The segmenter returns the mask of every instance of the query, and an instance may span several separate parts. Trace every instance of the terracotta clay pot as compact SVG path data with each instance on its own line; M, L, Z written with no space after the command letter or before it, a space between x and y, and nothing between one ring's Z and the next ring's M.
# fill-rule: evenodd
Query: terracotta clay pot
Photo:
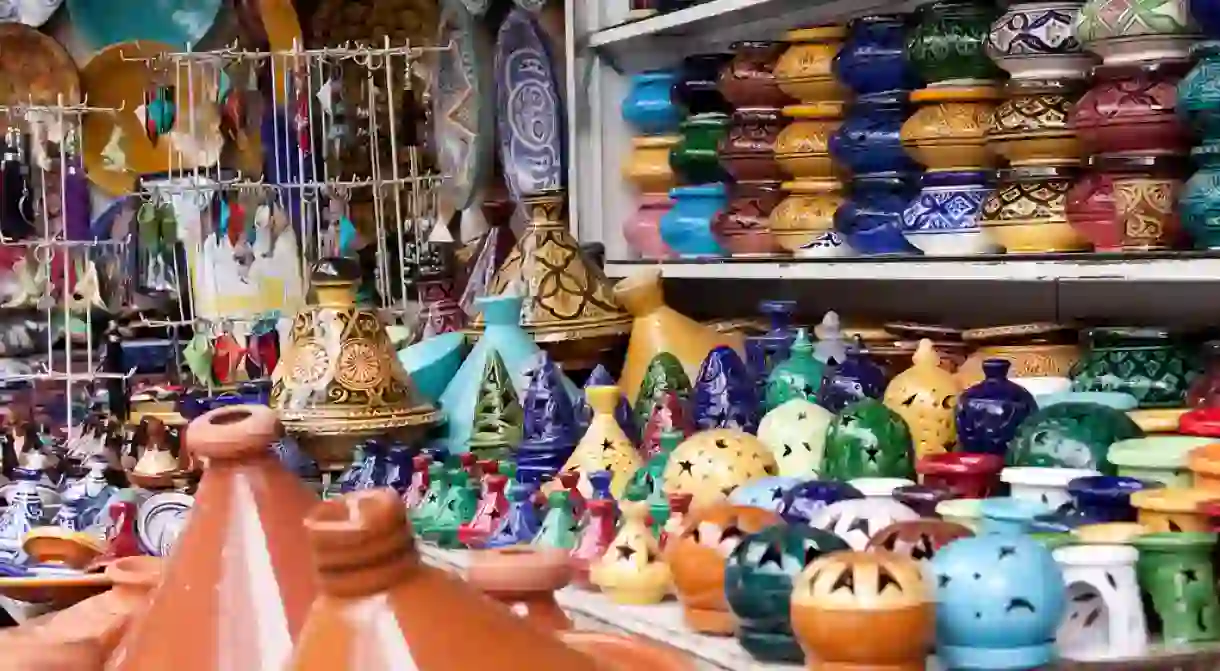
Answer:
M717 215L712 224L712 232L719 244L733 256L768 256L778 253L780 248L770 229L770 217L774 208L785 198L779 182L738 182L730 187L730 198L728 206Z
M782 42L748 41L732 44L733 59L721 70L718 82L718 89L725 99L735 108L754 107L768 107L781 108L792 100L779 87L774 70L780 55L787 45Z
M1143 155L1184 154L1191 148L1191 138L1186 126L1176 113L1177 85L1190 69L1189 61L1167 61L1140 65L1097 66L1094 70L1094 85L1075 105L1069 118L1069 126L1078 133L1084 151L1089 154L1112 153L1135 153Z
M603 664L606 671L639 671L643 669L663 671L694 671L695 666L686 656L672 648L651 642L645 639L616 634L587 631L562 633L561 641Z
M1081 179L1068 194L1065 209L1071 225L1093 244L1095 250L1101 252L1161 250L1176 247L1182 233L1177 204L1189 167L1184 159L1171 156L1098 156L1090 161L1093 171Z
M784 172L797 179L829 179L836 176L837 171L829 151L829 140L842 123L844 104L838 101L785 106L781 112L790 120L776 139L774 149L776 161Z
M774 70L779 88L793 99L809 103L840 100L847 98L848 92L834 76L832 70L833 60L847 34L845 26L829 25L792 30L784 35L784 41L788 46L779 59Z
M782 129L784 122L778 108L750 107L737 109L731 117L727 134L721 139L717 149L721 165L736 181L781 181L785 176L775 159L776 140Z
M1004 457L991 454L975 454L959 452L947 452L927 455L918 460L915 467L924 484L935 487L944 486L954 492L955 498L986 498L996 493L1000 483L1000 472L1004 466Z
M1072 166L1079 165L1082 151L1078 139L1068 124L1068 117L1072 109L1087 88L1083 81L1075 80L1025 81L1015 80L1008 83L1005 89L1005 98L995 109L986 130L987 145L990 150L1009 161L1010 166Z
M551 632L571 630L572 622L554 600L554 592L565 587L573 576L567 551L537 546L513 546L479 551L472 554L466 578L468 582L484 593L508 607L515 614L526 619Z

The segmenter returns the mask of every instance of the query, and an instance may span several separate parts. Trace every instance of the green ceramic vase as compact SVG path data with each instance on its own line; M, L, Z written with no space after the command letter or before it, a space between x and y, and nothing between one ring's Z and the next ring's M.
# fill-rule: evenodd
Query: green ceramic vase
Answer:
M548 509L539 532L533 540L534 545L543 546L566 550L570 550L575 546L577 539L577 522L572 511L569 492L565 490L551 493L546 500Z
M666 392L675 392L684 404L689 402L692 385L681 363L676 356L668 352L660 352L651 359L645 370L633 410L637 427L645 428L650 418L655 404L661 402L662 395Z
M1011 466L1094 469L1113 476L1116 471L1108 456L1109 447L1118 441L1142 437L1144 433L1125 413L1103 405L1091 403L1064 402L1056 404L1038 411L1023 421L1009 447L1006 463Z
M1084 333L1086 351L1072 373L1074 391L1104 391L1128 393L1137 399L1141 408L1182 407L1191 381L1200 373L1200 363L1179 338L1164 330L1147 328L1092 328Z
M692 116L681 123L681 139L670 151L670 166L685 184L701 184L727 181L728 177L719 160L718 147L722 139L727 136L730 117L722 113L709 112Z
M828 429L821 473L823 478L842 481L866 477L914 478L913 445L908 427L899 415L875 399L864 399L848 406L834 418Z
M1144 609L1159 620L1164 642L1178 644L1220 641L1220 603L1217 599L1215 578L1210 554L1216 543L1216 534L1193 532L1164 532L1135 537L1134 544L1140 553L1136 568L1138 580L1146 600L1153 607ZM1157 630L1156 621L1149 621L1150 629Z
M990 3L973 0L943 0L921 6L916 13L916 24L908 36L906 54L914 68L928 85L950 81L974 82L1004 79L1004 74L986 53L985 44L992 24L1000 15L998 9Z
M791 345L788 358L776 365L768 376L764 399L764 412L768 412L795 398L802 398L812 403L816 403L826 364L814 357L814 347L804 328L798 330L797 334Z

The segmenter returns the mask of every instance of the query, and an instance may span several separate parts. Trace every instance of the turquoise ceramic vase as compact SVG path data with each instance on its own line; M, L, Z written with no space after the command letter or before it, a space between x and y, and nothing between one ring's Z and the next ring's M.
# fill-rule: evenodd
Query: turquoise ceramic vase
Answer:
M709 183L675 188L669 192L674 205L661 219L660 232L662 240L673 252L683 257L724 256L725 252L713 234L712 223L727 204L727 189L724 183Z
M805 329L800 329L790 348L788 358L775 366L769 375L765 389L764 414L795 398L802 398L812 403L816 403L824 372L825 365L814 356L814 348Z

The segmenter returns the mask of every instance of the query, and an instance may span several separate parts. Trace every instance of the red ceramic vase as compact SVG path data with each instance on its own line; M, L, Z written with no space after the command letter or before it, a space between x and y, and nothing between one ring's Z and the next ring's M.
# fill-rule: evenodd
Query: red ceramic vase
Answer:
M1180 155L1189 152L1192 144L1189 132L1176 113L1177 86L1192 64L1183 60L1147 64L1099 66L1094 69L1094 86L1072 109L1068 124L1078 135L1086 154L1103 154L1126 153L1145 155L1174 154Z
M673 206L672 200L665 194L642 194L637 208L623 224L623 235L630 248L642 258L649 260L660 260L674 258L674 254L661 237L659 228L661 219Z
M998 488L1000 481L1000 472L1004 466L1004 458L997 455L977 453L949 452L927 455L919 459L916 465L916 471L922 478L923 484L932 487L945 487L952 491L957 498L987 498Z
M733 256L769 256L777 253L780 249L769 223L771 211L786 197L779 182L739 182L730 187L731 198L727 206L717 215L712 224L712 233L720 244Z
M1065 209L1070 224L1100 252L1161 250L1176 247L1182 233L1176 204L1189 168L1184 158L1169 156L1107 156L1094 156L1090 163L1094 170L1082 178L1068 193Z
M718 154L721 165L737 182L782 181L786 176L775 159L775 147L777 139L785 124L785 119L778 108L758 107L743 107L733 113L727 134L718 143Z
M781 108L793 100L779 88L774 69L780 55L788 46L785 42L747 41L731 45L734 56L722 69L718 81L718 90L733 108L762 107Z

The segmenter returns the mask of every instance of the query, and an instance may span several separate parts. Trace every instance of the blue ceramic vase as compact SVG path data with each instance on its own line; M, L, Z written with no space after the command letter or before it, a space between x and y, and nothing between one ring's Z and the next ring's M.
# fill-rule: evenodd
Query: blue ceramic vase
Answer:
M719 346L710 351L702 363L692 392L694 421L698 430L735 429L752 434L756 433L760 419L760 404L755 383L741 358L732 347Z
M745 337L745 348L748 368L758 384L761 392L767 378L775 364L787 358L791 344L796 335L792 327L792 318L796 305L794 300L767 300L760 303L759 311L768 317L769 325L767 332L761 335Z
M905 151L900 140L901 129L911 112L907 91L895 91L868 97L859 97L851 106L845 120L829 140L829 151L837 164L849 168L854 175L860 176L884 173L915 173L922 169Z
M660 233L662 240L673 252L683 257L722 256L726 253L713 235L712 225L718 215L727 205L727 188L722 182L673 188L669 193L674 206L660 219Z
M907 241L927 255L938 256L957 256L998 252L998 246L991 241L991 236L979 227L979 216L983 202L993 189L987 173L979 171L938 171L925 173L921 176L919 193L908 205L903 214L903 231Z
M598 363L587 379L576 403L575 412L577 435L583 436L588 429L593 415L592 409L588 403L585 392L589 387L598 386L615 386L616 382L604 365ZM615 417L619 426L628 437L634 442L639 442L639 435L630 406L627 402L625 396L620 395L620 400L615 411Z
M854 487L844 482L828 480L811 480L798 485L786 492L780 514L788 523L796 525L808 525L811 519L827 506L842 500L863 498L863 494Z
M1031 393L1020 385L1007 379L1010 361L1000 359L987 359L983 363L984 380L966 390L959 396L954 416L960 450L965 452L994 454L1002 457L1006 456L1008 446L1016 434L1022 422L1038 409L1037 402Z
M574 409L572 403L563 390L563 375L551 359L544 353L542 363L534 372L523 396L522 405L524 413L523 438L516 451L517 480L524 483L541 483L553 478L574 450L577 440Z
M907 17L902 15L877 15L854 19L848 25L848 36L833 60L833 71L837 79L860 96L889 91L908 91L919 87L921 82L906 58L905 47L908 30Z
M1073 501L1053 513L1037 517L1032 529L1036 532L1068 532L1077 527L1092 524L1135 522L1138 514L1130 501L1132 494L1147 489L1164 487L1163 483L1146 481L1131 477L1102 475L1078 478L1069 482L1067 489Z
M683 116L681 111L671 98L671 90L678 78L678 73L673 70L649 70L631 77L631 89L622 104L622 116L634 129L638 133L644 135L662 135L676 133Z
M491 534L483 547L488 548L505 547L531 543L543 526L533 500L537 487L522 483L513 483L508 492L509 507L501 523Z
M834 216L834 224L837 231L845 237L849 245L860 255L918 254L919 250L912 246L903 235L902 221L903 213L914 192L910 181L899 174L855 177L851 183L851 194L848 200L839 207Z
M884 370L872 360L864 348L862 340L857 336L855 345L847 351L844 361L837 366L829 368L819 390L818 404L837 414L849 405L865 398L882 399L887 381Z

